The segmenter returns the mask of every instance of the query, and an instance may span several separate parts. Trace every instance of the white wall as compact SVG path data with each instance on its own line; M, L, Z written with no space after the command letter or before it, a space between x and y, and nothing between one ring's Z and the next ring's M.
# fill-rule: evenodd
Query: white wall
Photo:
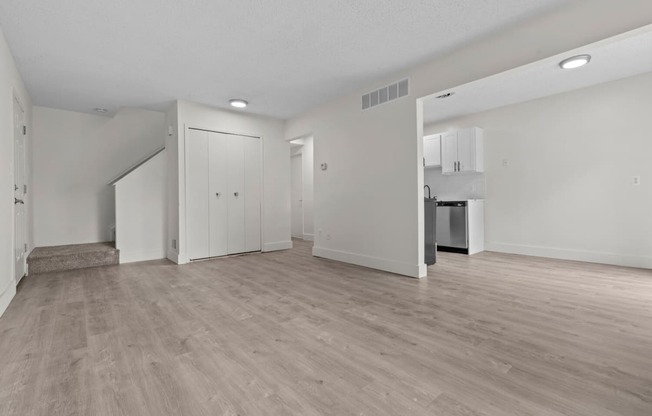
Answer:
M412 276L425 276L426 268L423 262L423 219L422 110L418 98L519 66L648 24L652 16L652 10L647 3L634 0L618 2L596 0L573 2L548 15L526 22L423 65L376 82L359 91L320 106L287 123L286 135L287 139L313 133L315 164L329 163L328 171L315 171L315 223L316 235L313 253L320 256L341 260ZM360 110L362 94L405 77L410 77L410 96L364 111Z
M164 113L123 107L114 117L108 117L34 106L34 147L33 152L35 245L46 246L107 241L110 237L109 230L114 221L115 213L113 189L108 184L122 172L164 145L165 134Z
M290 184L289 143L283 139L284 121L252 115L242 112L231 112L185 101L179 101L167 112L168 122L176 129L167 141L171 147L175 147L177 152L169 152L169 159L173 159L169 165L169 190L176 191L174 201L170 201L173 207L178 207L178 211L173 208L169 210L170 224L168 239L168 258L179 263L187 262L185 231L185 163L184 142L185 132L188 127L245 135L261 137L263 142L263 227L262 231L263 251L286 249L292 246L290 235ZM177 249L172 248L172 239L177 241ZM176 112L177 119L176 126L172 123Z
M120 250L120 263L124 263L166 258L167 224L167 154L163 151L118 181L115 185L116 248Z
M649 119L652 106L652 73L493 110L425 127L426 132L480 125L485 131L485 162L487 181L487 196L485 216L487 249L497 251L652 268L652 144ZM641 176L641 186L632 186L632 176ZM503 159L508 159L508 166L503 166Z
M0 316L4 312L16 292L14 276L14 206L13 202L14 176L14 135L13 112L13 100L14 94L23 106L28 129L26 148L27 157L28 193L26 199L28 222L28 252L33 248L33 236L32 213L33 198L30 191L32 187L30 154L32 146L32 106L30 98L15 65L14 60L3 35L0 30L0 168L2 172L0 176Z

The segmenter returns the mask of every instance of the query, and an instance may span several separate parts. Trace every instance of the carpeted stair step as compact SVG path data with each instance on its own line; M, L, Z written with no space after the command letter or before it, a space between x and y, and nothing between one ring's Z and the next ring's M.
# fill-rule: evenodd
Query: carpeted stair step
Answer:
M27 259L28 267L28 271L30 275L51 272L55 272L92 267L115 265L119 264L119 250L115 249L113 243L91 243L89 244L80 244L45 247L38 247L34 249Z

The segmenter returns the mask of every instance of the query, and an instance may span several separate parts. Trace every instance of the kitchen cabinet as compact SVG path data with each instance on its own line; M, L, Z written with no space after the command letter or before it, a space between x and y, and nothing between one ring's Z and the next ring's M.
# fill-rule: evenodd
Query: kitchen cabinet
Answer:
M424 167L441 167L441 135L439 134L432 135L424 136L423 154L424 156Z
M452 174L478 172L484 172L483 137L483 130L477 127L473 127L455 131L448 132L441 135L441 165L443 174Z
M261 139L188 128L186 140L186 195L187 245L188 255L191 260L261 250Z

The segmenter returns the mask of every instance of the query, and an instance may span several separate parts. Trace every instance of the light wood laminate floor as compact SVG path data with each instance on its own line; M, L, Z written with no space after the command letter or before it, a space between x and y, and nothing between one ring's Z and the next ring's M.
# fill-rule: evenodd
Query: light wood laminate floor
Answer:
M440 252L438 264L429 268L429 278L418 280L311 257L309 244L297 240L293 250L204 261L181 267L162 261L39 275L25 278L14 301L0 321L0 415L127 415L131 416L196 415L371 415L507 415L652 416L652 271L489 253L467 256Z

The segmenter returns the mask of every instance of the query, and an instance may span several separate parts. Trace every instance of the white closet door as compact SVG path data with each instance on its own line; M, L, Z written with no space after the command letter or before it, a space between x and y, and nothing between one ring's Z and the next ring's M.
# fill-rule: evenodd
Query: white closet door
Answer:
M228 159L227 150L227 140L228 136L220 133L208 132L209 181L209 220L208 224L210 228L210 256L222 256L228 254L228 206L227 167Z
M189 129L186 141L186 218L187 252L190 259L206 258L210 256L210 243L208 222L209 218L209 179L208 132Z
M245 252L261 251L261 193L262 189L261 184L261 140L256 138L243 137L245 162L244 167L244 176L245 204L244 208L245 228Z
M228 188L228 254L241 253L245 251L245 177L244 173L245 169L244 144L243 137L239 136L230 135L227 140L228 166L227 178Z

